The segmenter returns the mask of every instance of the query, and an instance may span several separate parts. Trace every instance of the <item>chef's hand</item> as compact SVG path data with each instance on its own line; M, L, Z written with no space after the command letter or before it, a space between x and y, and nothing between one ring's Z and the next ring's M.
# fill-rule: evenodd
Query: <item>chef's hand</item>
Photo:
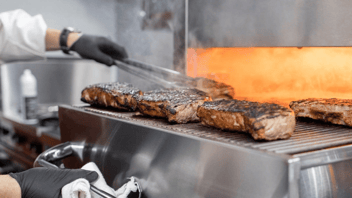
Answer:
M40 167L42 168L33 168L22 172L16 173L10 173L10 176L14 178L20 185L21 189L22 198L61 198L61 190L63 186L70 183L75 180L80 178L84 178L91 182L95 181L98 177L98 174L94 171L90 171L79 169L50 169Z
M113 42L105 37L88 35L83 35L71 46L70 50L76 51L82 58L92 59L100 63L101 63L105 64L109 66L113 65L113 59L120 60L127 58L128 56L124 48Z

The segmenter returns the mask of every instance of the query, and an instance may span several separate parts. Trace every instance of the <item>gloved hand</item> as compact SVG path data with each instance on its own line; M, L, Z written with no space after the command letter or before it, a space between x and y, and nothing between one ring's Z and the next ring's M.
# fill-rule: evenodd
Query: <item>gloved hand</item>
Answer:
M105 65L111 66L113 63L113 59L120 60L121 60L128 57L128 56L124 48L104 37L98 36L87 35L83 35L71 46L70 50L76 51L82 58L92 59L100 63L107 64Z
M61 188L67 184L79 178L84 178L91 182L95 181L98 177L98 174L94 171L88 171L81 169L53 169L45 168L39 167L41 168L33 168L22 172L16 173L10 173L10 176L14 178L20 184L21 190L22 198L61 198Z

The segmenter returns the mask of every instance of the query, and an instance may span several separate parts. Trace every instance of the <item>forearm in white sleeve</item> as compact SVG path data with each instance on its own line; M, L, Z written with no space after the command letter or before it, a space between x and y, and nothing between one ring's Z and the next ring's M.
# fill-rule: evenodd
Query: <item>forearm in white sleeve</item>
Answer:
M0 13L0 60L6 62L10 61L19 60L41 59L45 57L45 37L47 26L42 16L40 15L31 16L23 10L19 9L17 10Z

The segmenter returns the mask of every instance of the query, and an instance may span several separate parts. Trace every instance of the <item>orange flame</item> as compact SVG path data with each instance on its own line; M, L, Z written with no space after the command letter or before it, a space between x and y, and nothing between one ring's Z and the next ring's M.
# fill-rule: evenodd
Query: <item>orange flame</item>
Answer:
M231 85L235 88L236 97L261 101L276 100L286 103L292 100L302 99L311 97L318 98L352 98L352 48L348 47L308 47L299 49L295 47L259 47L257 48L226 48L188 49L187 68L187 75L194 77L206 77Z

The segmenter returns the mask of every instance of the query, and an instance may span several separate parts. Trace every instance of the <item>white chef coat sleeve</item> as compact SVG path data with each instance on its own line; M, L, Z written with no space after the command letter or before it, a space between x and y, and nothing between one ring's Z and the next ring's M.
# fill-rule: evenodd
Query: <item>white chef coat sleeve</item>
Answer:
M0 13L0 60L5 62L17 60L22 60L41 59L45 57L45 38L47 26L42 16L38 15L32 16L20 9L17 10Z

